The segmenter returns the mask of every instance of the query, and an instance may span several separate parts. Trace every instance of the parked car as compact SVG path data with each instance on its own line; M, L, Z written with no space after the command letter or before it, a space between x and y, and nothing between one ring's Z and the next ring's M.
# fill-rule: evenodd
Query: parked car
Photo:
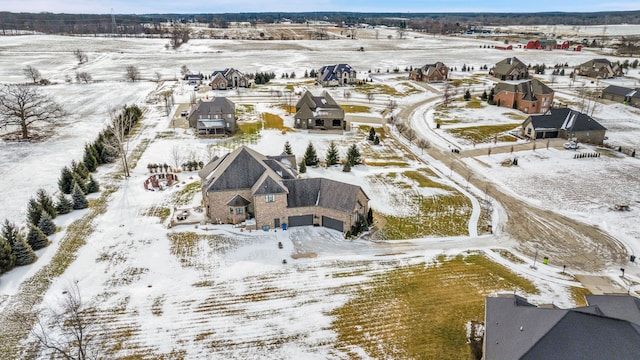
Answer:
M188 111L184 110L182 112L181 110L181 115L179 116L183 117L187 117L188 113Z
M565 149L569 149L574 150L579 148L579 147L578 143L574 142L575 141L571 141L566 143L565 142L564 147Z

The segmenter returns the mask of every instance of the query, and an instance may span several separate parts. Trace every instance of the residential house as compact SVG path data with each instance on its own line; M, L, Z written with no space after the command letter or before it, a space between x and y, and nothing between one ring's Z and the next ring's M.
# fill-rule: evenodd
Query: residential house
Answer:
M241 72L233 68L226 68L228 69L214 71L210 76L210 84L213 90L224 90L232 88L237 88L241 87L246 88L250 87L251 85L249 78Z
M332 130L346 130L345 112L325 90L320 96L314 96L310 91L306 91L296 104L296 110L294 127L301 129Z
M489 74L501 80L510 80L529 79L528 66L515 57L509 57L497 63L495 66L490 69Z
M224 97L215 97L209 101L201 101L192 106L188 119L190 127L195 129L198 136L224 136L232 134L237 130L237 118L235 112L235 104L231 101Z
M214 223L235 223L248 222L255 223L255 228L279 228L285 224L289 227L311 225L318 225L344 232L365 219L369 210L368 205L369 198L359 186L323 178L310 178L302 179L297 177L295 155L265 156L245 146L243 146L219 158L215 158L198 173L202 180L202 192L207 218Z
M602 91L601 98L606 99L625 104L631 105L635 107L640 107L640 88L633 89L614 85L610 85Z
M554 92L551 88L544 84L540 80L534 79L527 80L500 82L495 86L493 100L499 106L517 109L526 113L544 113L550 108L554 98Z
M337 64L335 65L328 65L321 67L317 74L317 79L320 84L324 87L335 86L340 86L344 85L355 84L357 80L357 72L350 65L346 64Z
M523 122L522 127L523 135L531 139L560 138L581 142L601 145L603 143L607 129L591 117L586 114L567 108L551 108L547 113L540 115L531 115Z
M624 75L619 63L614 63L608 60L603 58L590 60L576 67L574 71L575 74L594 78L602 78L604 79L613 78Z
M448 80L449 68L441 62L437 62L433 64L427 64L421 67L415 68L411 71L409 76L412 80L416 81L431 82L440 82Z
M549 360L572 359L615 359L620 360L637 359L640 352L640 299L626 295L586 295L587 306L568 309L562 309L554 306L538 307L528 302L523 298L513 294L506 294L496 297L487 297L485 301L485 329L483 347L483 359L503 359L518 360L541 359Z
M202 79L202 75L200 74L195 74L189 73L184 76L184 80L186 80L189 84L193 85L200 84L200 83Z

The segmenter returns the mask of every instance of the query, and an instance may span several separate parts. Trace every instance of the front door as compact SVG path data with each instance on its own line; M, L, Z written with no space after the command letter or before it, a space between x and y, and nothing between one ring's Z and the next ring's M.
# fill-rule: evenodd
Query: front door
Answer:
M277 218L275 219L274 220L274 228L279 228L280 226L280 220L281 219Z

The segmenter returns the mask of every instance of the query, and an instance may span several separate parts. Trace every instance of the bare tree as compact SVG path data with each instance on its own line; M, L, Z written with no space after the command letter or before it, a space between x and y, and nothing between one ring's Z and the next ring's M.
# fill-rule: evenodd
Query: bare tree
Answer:
M410 127L407 126L406 129L405 133L405 137L412 143L415 138L416 138L416 134L414 130Z
M185 158L181 150L178 146L174 145L171 149L171 153L170 154L173 161L174 169L179 169L181 164L185 159Z
M417 144L420 148L422 153L424 153L424 149L427 148L427 149L430 148L431 145L429 141L425 139L421 138L417 141Z
M105 143L106 146L120 155L123 168L124 177L129 177L130 175L129 166L127 157L129 151L128 147L129 143L128 131L133 127L133 115L130 111L126 111L126 107L122 112L118 113L119 108L113 108L109 109L109 114L112 121L107 130L112 135L110 138L110 142Z
M185 65L182 65L182 66L180 71L183 78L188 74L190 73L190 72L189 68Z
M125 78L134 82L140 80L140 73L138 67L137 67L133 65L130 65L125 68Z
M163 92L162 91L161 95L164 101L165 107L165 112L167 116L170 114L170 110L174 103L173 91L171 90L167 90Z
M399 39L403 39L406 33L406 30L402 29L398 29L397 31L398 37Z
M348 101L351 96L352 95L350 91L346 90L343 93L344 98Z
M76 72L76 81L81 82L88 83L92 81L92 76L87 72Z
M80 49L77 49L73 51L73 53L77 60L80 65L85 63L88 62L88 57L84 51Z
M27 65L23 70L23 74L24 74L26 78L30 79L34 82L32 83L37 83L41 78L41 74L39 70L34 67L30 65Z
M0 90L0 127L16 126L21 129L21 138L25 140L30 138L30 128L36 123L41 122L52 123L64 116L65 113L62 107L47 96L41 93L38 88L29 86L15 85L5 85Z
M375 98L375 96L372 92L368 92L367 94L367 98L370 104Z
M442 94L443 104L446 108L451 103L453 96L453 91L451 88L450 84L447 82L445 82Z

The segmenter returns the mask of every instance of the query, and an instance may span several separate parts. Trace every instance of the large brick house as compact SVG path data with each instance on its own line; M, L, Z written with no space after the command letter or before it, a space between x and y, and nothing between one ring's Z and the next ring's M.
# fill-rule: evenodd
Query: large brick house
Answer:
M320 96L314 96L310 91L306 91L296 104L296 110L294 127L301 129L332 130L346 130L345 112L325 90Z
M499 62L493 67L490 69L489 74L501 80L514 80L527 79L529 78L529 74L527 65L515 57L509 57Z
M226 68L228 69L215 71L211 74L210 79L211 79L210 84L213 90L224 90L232 88L236 88L241 87L246 88L251 86L249 78L241 72L233 68Z
M359 186L349 184L324 178L298 178L295 169L296 162L294 155L265 156L243 145L220 158L216 157L199 172L202 182L202 194L207 218L214 223L240 223L254 218L256 229L265 227L277 228L285 224L289 226L319 225L345 232L366 218L369 209L368 204L369 198Z
M333 65L328 65L321 67L317 74L317 80L323 87L336 86L340 86L352 84L355 84L357 80L357 72L348 64L335 64Z
M411 71L409 76L412 80L416 81L431 82L440 82L448 80L449 68L441 62L437 62L433 64L427 64L421 67L415 68Z
M547 113L540 115L531 115L522 123L522 131L524 136L533 139L556 138L562 138L581 142L601 145L603 143L607 129L598 122L586 114L567 108L551 108Z
M495 86L493 100L499 106L517 109L526 113L544 113L550 108L554 98L554 91L537 79L501 82Z
M619 63L614 63L604 58L600 58L596 59L593 59L581 64L575 68L574 73L578 75L590 77L595 78L601 78L605 79L609 78L613 78L624 75Z
M235 114L235 104L231 101L224 97L216 97L208 101L201 101L192 106L188 119L190 127L195 129L196 133L200 136L223 136L233 134L237 129L237 118Z

